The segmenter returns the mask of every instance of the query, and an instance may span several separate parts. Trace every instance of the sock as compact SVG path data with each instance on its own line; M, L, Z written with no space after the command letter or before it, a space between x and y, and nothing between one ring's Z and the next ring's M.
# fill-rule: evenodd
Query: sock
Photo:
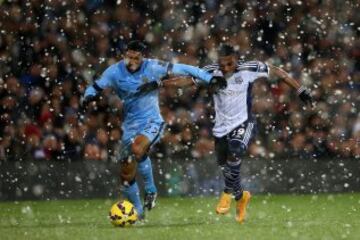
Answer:
M128 199L135 207L139 216L143 214L143 207L141 203L140 197L140 193L138 185L135 180L135 179L125 186L122 186L121 191L124 197Z
M225 164L228 166L230 173L231 174L227 174L228 181L232 183L233 191L233 195L235 196L235 200L240 200L243 194L243 188L241 184L240 168L241 164L241 160L237 160L239 161L229 161Z
M148 156L144 156L138 163L138 165L137 169L140 174L144 180L144 184L145 192L148 193L156 193L157 191L154 181L152 169L152 166L150 158Z
M221 165L221 168L224 179L225 186L224 187L224 192L228 194L232 193L233 191L233 184L230 173L230 168L229 168L226 163L225 165Z

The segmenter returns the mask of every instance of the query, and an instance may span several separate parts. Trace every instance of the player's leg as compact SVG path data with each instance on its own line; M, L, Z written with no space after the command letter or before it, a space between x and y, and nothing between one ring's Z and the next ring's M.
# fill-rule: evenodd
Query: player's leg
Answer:
M143 135L138 135L135 140L132 146L133 152L136 153L137 159L139 159L137 169L139 173L142 177L144 181L144 186L145 190L144 197L144 203L143 208L150 210L156 205L155 203L157 195L157 191L154 180L153 175L152 167L150 158L148 157L147 153L151 144L150 140L147 136Z
M154 180L151 160L147 154L150 148L159 141L165 127L165 123L159 123L149 122L144 129L140 134L147 137L150 142L147 147L146 152L138 163L138 171L143 178L145 187L144 200L144 208L150 210L156 206L157 189Z
M233 192L236 202L236 220L241 223L245 220L246 212L246 208L250 200L251 196L250 192L244 191L241 182L241 177L240 173L241 161L242 156L246 153L249 143L255 131L255 122L251 121L247 121L238 127L228 134L228 144L229 156L226 164L230 170L230 174L229 176L233 184Z
M153 176L152 165L150 158L146 153L138 163L138 167L137 168L139 173L142 177L144 181L144 189L146 193L156 193L157 191L157 189L155 185Z
M216 213L221 214L225 214L229 212L231 204L233 187L232 182L229 175L230 174L230 170L226 164L227 160L228 146L226 137L222 137L224 138L215 138L215 149L217 160L217 162L221 169L223 175L224 181L224 190L221 195L217 205L216 208Z
M141 135L135 136L134 140L130 144L130 136L133 134L124 134L123 140L125 147L125 153L121 162L120 168L121 186L121 191L124 197L128 199L132 203L133 203L137 211L140 218L144 218L144 212L143 207L141 201L139 188L135 178L137 169L138 162L146 152L150 144L150 142L146 136Z
M139 173L142 177L144 181L144 191L145 189L144 198L144 208L148 210L150 210L155 207L156 204L157 190L154 180L153 174L152 165L150 158L146 154L140 161L138 164L138 171Z
M136 174L136 170L137 164L136 160L130 157L121 162L120 166L120 170L121 188L120 188L122 195L132 203L137 211L139 218L143 218L143 209L140 198L140 193L138 185L135 179Z

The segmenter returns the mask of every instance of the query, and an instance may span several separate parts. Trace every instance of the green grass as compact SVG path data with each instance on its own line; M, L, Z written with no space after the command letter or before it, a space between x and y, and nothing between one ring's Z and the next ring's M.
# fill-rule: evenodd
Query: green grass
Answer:
M147 216L148 222L144 224L139 224L127 229L115 228L110 224L107 218L108 211L114 200L80 200L46 201L6 202L0 203L0 239L64 239L68 240L77 239L154 239L158 240L167 239L179 239L183 240L198 239L215 239L219 240L238 239L346 239L360 239L360 194L337 194L333 195L293 195L253 196L249 210L249 217L247 222L241 226L234 221L234 210L230 215L222 216L214 215L214 208L217 198L165 198L159 199L157 208L150 212Z

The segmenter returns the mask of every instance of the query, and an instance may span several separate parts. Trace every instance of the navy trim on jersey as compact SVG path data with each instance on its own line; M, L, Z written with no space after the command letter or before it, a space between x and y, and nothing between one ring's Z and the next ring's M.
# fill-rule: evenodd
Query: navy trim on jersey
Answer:
M239 71L243 71L262 72L267 72L267 65L265 64L264 63L265 67L263 70L259 67L261 67L260 62L253 61L245 62L241 60L240 59L237 63L236 70ZM203 70L210 71L218 70L219 68L219 64L211 64L203 67Z
M209 64L211 65L207 65L202 68L202 70L203 70L209 73L213 73L214 71L218 69L218 65L216 64ZM197 81L200 79L197 78L193 78L193 81L195 85L201 85L201 81Z
M252 66L248 65L250 66L240 66L236 69L239 71L245 71L258 72L258 66Z
M166 75L167 76L168 76L172 73L173 65L172 63L169 63L167 68Z
M165 127L165 122L162 122L159 128L159 132L158 133L155 137L151 142L149 146L149 148L152 147L153 144L159 139L161 134Z
M253 83L249 83L247 91L247 106L248 120L250 119L251 121L252 117L252 111L251 113L252 105L252 91Z
M95 82L93 85L93 87L97 92L101 92L103 89Z
M144 155L143 156L138 162L139 163L144 162L148 157L148 155L146 154Z
M203 66L203 70L204 70L211 73L212 72L219 69L219 65L217 64L210 64L212 65L208 65L204 67Z
M215 64L217 63L213 64L210 64L203 67L203 68L207 69L205 68L218 68L219 66L219 64Z
M260 63L259 66L258 72L264 72L269 73L268 66L268 65L264 63L265 67L266 68L262 69L260 67Z
M268 68L267 64L260 62L253 61L247 62L240 62L239 60L237 68L240 71L244 71L261 72L268 72ZM261 67L265 66L264 67L264 68Z

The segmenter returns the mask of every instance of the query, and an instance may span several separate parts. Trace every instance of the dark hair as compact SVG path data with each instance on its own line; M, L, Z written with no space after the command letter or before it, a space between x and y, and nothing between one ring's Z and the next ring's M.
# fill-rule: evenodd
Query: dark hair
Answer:
M228 44L224 44L220 45L220 46L218 50L219 57L229 56L232 55L236 55L237 53L233 46Z
M130 41L127 45L127 46L126 50L130 50L138 52L144 53L144 52L146 49L146 45L140 41L138 40L132 40L134 41Z

